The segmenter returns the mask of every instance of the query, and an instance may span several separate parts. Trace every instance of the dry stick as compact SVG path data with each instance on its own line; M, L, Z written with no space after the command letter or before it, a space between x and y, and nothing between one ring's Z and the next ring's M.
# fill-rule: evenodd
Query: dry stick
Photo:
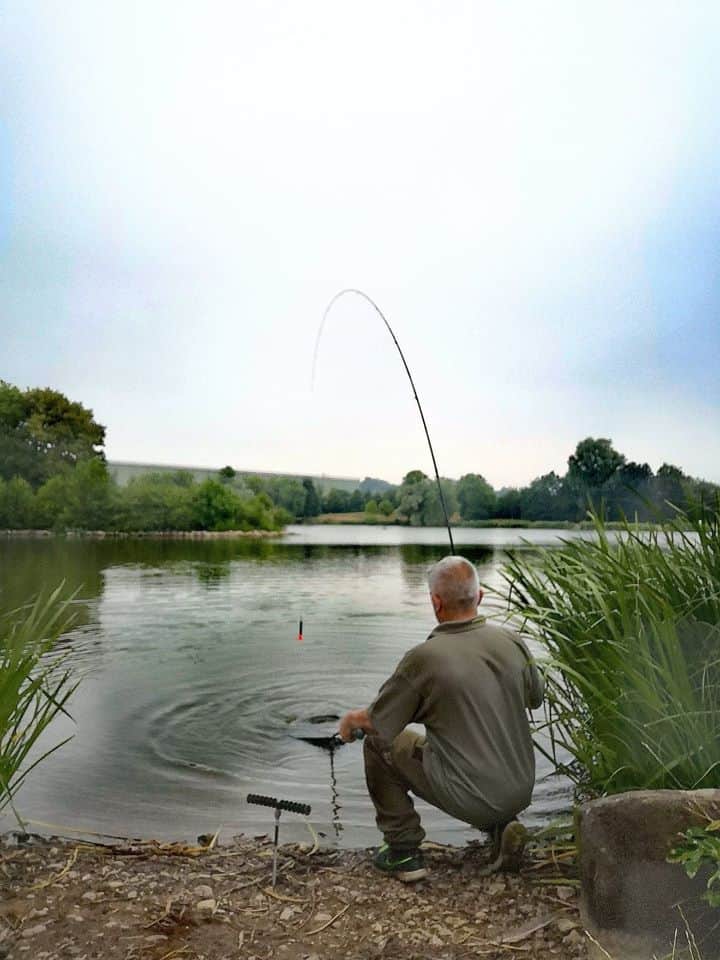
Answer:
M314 930L306 932L308 936L312 936L321 932L331 926L334 922L345 914L351 905L349 902L336 914L328 920L325 924Z
M35 891L43 889L58 881L68 873L76 861L78 856L79 847L76 847L65 866L58 874L45 881L41 882L30 887L30 891Z

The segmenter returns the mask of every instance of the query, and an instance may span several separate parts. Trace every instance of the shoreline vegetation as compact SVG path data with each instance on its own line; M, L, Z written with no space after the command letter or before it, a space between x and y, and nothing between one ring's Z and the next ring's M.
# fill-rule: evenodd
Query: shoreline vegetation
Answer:
M15 539L46 539L58 537L69 539L92 540L115 539L158 539L181 540L255 539L277 538L284 535L284 529L274 530L253 529L249 530L152 530L146 531L106 530L92 530L12 529L2 529L0 533L0 537Z
M49 387L22 390L0 380L0 530L50 530L71 535L87 530L88 536L145 534L192 539L195 532L278 532L292 522L402 524L418 527L443 526L446 520L437 483L420 470L410 470L399 485L367 476L355 490L325 489L321 478L241 474L228 465L212 476L195 477L190 470L157 467L119 483L104 458L105 428L94 420L92 411ZM457 480L442 478L439 484L448 515L455 526L581 529L590 509L611 524L629 518L653 525L684 512L690 516L720 494L719 486L687 475L678 467L665 463L654 472L648 464L630 461L605 438L588 437L577 444L563 477L552 471L519 488L494 489L480 473L467 473Z

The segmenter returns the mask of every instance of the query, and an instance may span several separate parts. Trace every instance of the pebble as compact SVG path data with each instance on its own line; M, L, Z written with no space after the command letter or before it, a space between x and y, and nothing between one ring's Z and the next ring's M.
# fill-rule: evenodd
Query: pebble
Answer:
M35 936L45 932L47 928L47 924L38 924L34 926L23 930L22 935L23 938L31 938Z
M559 932L565 934L578 928L577 922L568 918L561 918L557 920L556 926Z
M196 905L196 908L199 913L204 916L212 916L215 912L217 908L217 904L215 899L210 898L199 901Z
M572 887L564 886L560 886L556 888L556 893L559 898L564 901L567 901L575 897L575 891Z
M214 890L208 885L201 884L194 888L193 895L199 900L203 900L214 899Z
M314 915L313 920L313 924L321 924L329 922L332 919L331 914L323 912L319 912Z
M584 942L584 937L576 929L568 933L563 939L563 943L569 945L578 945Z

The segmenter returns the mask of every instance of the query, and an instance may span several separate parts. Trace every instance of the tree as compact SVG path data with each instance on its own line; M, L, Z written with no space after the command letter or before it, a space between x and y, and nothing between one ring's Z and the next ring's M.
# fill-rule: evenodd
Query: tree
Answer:
M376 515L378 512L378 502L374 499L369 499L365 505L365 512L369 515Z
M35 524L42 528L100 530L114 529L116 519L114 505L116 488L110 483L105 462L98 459L82 461L73 470L66 470L53 476L38 489L35 496Z
M657 471L653 485L654 498L662 515L670 515L674 512L672 507L682 508L686 500L685 490L688 479L681 469L671 464L663 463Z
M616 471L625 461L625 457L613 448L611 439L589 437L578 443L574 454L568 458L568 478L579 492L587 492L599 489Z
M0 478L0 528L15 529L25 529L34 526L34 498L32 489L29 483L21 477L17 476L6 482Z
M349 491L341 490L337 488L331 488L323 498L322 507L324 512L329 513L345 513L350 511L349 503L351 495Z
M62 469L89 458L104 458L102 450L105 438L105 428L96 422L91 411L79 403L71 401L62 393L48 388L37 388L23 391L0 380L0 476L10 480L13 476L22 476L34 487L41 485L45 480Z
M650 513L647 501L652 498L653 492L652 486L653 474L651 467L646 463L639 463L631 461L621 465L608 483L608 501L610 506L609 515L613 517L627 516L630 520L636 517L642 520L648 519Z
M219 470L218 473L221 479L221 482L229 483L233 481L236 476L236 472L231 466L227 465Z
M389 516L393 512L394 508L393 504L388 498L383 498L378 505L379 512L385 516Z
M521 513L522 517L531 520L563 520L575 514L575 506L562 478L552 471L533 480L529 486L524 488L520 491Z
M460 478L457 485L457 498L461 517L465 520L479 520L486 519L492 516L496 505L496 495L494 490L481 475L470 473Z
M522 516L521 505L521 492L515 488L503 488L497 495L495 514L496 518L509 519L518 519Z
M305 491L305 500L302 514L305 518L316 517L321 511L321 502L316 487L311 479L306 478L302 481L302 485Z

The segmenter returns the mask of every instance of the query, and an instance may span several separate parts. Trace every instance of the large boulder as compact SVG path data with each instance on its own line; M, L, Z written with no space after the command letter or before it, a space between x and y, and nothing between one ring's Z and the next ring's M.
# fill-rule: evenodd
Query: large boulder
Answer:
M675 791L659 790L632 792L588 802L578 809L576 819L582 889L581 914L587 931L599 944L592 956L617 960L650 960L672 954L673 944L687 948L688 931L698 944L703 960L720 959L720 909L711 907L702 897L706 889L707 871L690 881L681 865L667 863L668 853L688 827L706 825L709 819L720 819L720 790Z

